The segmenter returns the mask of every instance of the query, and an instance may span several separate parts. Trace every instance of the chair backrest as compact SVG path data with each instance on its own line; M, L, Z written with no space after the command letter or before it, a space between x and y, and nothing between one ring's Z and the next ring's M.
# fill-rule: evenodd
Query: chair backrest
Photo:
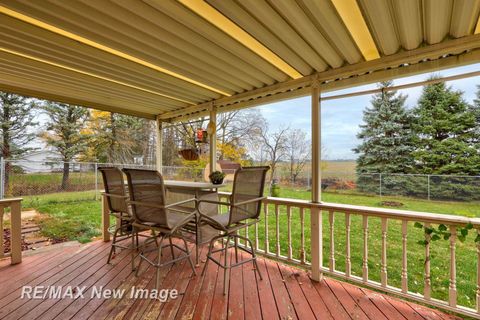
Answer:
M129 214L128 207L126 201L126 196L127 196L125 187L123 174L121 170L115 167L100 167L99 169L102 175L105 190L106 194L115 196L106 196L108 207L111 212L125 213Z
M123 172L126 174L128 183L130 199L131 201L148 203L156 205L166 205L166 199L164 183L162 175L157 171L152 170L132 169L123 169ZM159 226L169 229L170 227L168 224L167 210L162 208L131 204L132 211L135 221L139 223L154 223Z
M263 197L266 174L270 167L266 166L260 166L258 167L244 167L236 171L234 176L233 189L231 199L231 203L237 203L257 198ZM260 214L262 200L257 201L239 206L239 208L231 208L229 220L229 225L239 222L246 219L256 219Z

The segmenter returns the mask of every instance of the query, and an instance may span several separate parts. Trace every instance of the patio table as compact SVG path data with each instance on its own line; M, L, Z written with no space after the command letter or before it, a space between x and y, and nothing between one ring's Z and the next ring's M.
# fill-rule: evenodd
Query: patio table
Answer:
M195 182L171 180L165 180L164 182L167 194L167 203L173 203L188 199L193 197L197 199L218 201L218 189L226 186L226 184L214 184L207 182ZM198 246L205 243L209 242L214 236L218 235L218 231L207 225L199 228L198 223L199 216L197 212L197 218L195 222L186 226L183 231L190 234L192 236L187 238L188 240L195 243L196 262L197 266L199 264L198 257L199 257ZM214 215L218 214L218 206L215 204L209 204L205 203L200 206L202 213L209 215ZM179 206L179 209L186 210L193 210L198 209L196 205L191 204Z

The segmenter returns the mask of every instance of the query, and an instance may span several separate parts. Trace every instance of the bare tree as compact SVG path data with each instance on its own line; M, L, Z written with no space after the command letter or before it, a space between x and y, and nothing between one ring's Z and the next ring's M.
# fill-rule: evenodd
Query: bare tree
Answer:
M306 137L307 136L306 132L301 129L290 129L286 135L285 144L287 155L289 162L289 169L291 182L295 184L299 175L303 170L310 157L311 153L310 142Z
M277 164L287 156L287 147L286 143L287 139L287 135L289 131L288 127L284 128L284 127L279 128L276 132L270 133L268 126L265 126L261 133L261 136L265 151L268 156L268 163L271 167L270 172L270 181L272 182L276 172Z

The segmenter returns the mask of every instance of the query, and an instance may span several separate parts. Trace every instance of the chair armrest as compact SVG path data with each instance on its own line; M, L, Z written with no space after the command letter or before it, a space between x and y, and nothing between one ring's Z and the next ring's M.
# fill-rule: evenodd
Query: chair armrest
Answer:
M197 209L198 213L202 216L208 217L209 216L201 212L200 208L200 204L203 203L208 203L212 204L223 205L227 206L232 207L232 204L229 202L216 201L212 200L208 200L204 199L206 200L198 200L197 203Z
M130 204L141 206L156 208L161 209L165 209L167 208L163 205L160 205L156 203L150 202L137 201L127 200L127 203Z
M156 203L149 202L135 201L130 201L132 200L127 201L128 204L132 204L135 205L148 207L160 209L169 210L183 213L188 214L192 214L192 212L190 212L174 208L171 207L176 205L183 204L189 202L197 200L195 199L187 199L189 200L182 201L172 204L166 206L164 205L160 205Z
M128 196L127 195L121 196L123 195L112 194L106 193L102 193L102 195L104 195L108 197L114 198L123 199L127 200L128 198Z
M261 201L267 198L265 197L260 197L256 198L248 200L235 203L234 202L232 206L234 207L242 205L251 203Z
M177 205L185 204L189 202L195 202L198 200L195 198L189 198L191 199L184 200L174 203L166 205L165 208L170 208L174 206L179 206Z

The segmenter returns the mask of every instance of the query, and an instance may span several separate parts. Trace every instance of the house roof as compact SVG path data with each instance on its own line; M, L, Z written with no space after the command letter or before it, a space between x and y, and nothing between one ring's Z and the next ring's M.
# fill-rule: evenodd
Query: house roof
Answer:
M387 1L369 0L293 0L289 1L239 0L119 1L40 1L0 0L0 89L32 96L116 112L171 121L205 114L213 106L226 111L308 94L312 85L319 85L322 92L361 84L480 61L480 39L478 21L480 10L480 1L446 1L424 0Z

